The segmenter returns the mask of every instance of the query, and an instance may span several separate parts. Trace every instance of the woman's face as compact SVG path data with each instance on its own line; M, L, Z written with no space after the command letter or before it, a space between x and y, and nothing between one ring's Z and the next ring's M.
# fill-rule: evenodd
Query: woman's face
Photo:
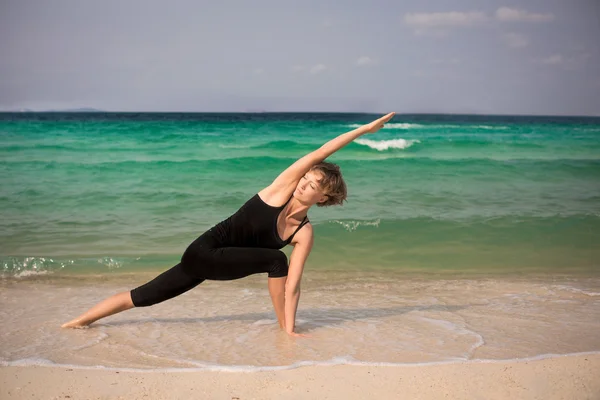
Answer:
M327 201L327 196L320 185L320 182L322 178L322 174L314 171L309 171L301 178L294 193L294 197L304 203L307 203L311 205L321 202Z

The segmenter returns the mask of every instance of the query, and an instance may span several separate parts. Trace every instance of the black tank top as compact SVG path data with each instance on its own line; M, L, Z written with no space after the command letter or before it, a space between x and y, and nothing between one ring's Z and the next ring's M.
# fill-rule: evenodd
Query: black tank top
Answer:
M298 227L290 237L284 240L279 236L277 228L277 220L279 215L283 209L289 202L293 196L283 205L278 207L270 206L263 201L258 194L255 194L234 214L216 225L210 230L218 239L222 246L249 247L256 247L277 249L281 249L291 242L294 236L306 223L310 222L306 216Z

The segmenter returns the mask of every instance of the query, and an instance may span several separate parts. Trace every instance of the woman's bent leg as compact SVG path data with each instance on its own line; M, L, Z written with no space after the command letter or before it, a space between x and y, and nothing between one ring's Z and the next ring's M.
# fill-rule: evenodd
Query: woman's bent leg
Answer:
M243 278L253 274L262 273L268 273L268 277L280 277L287 276L288 272L288 262L286 254L280 250L267 248L243 247L223 247L208 251L199 252L200 256L195 257L191 256L184 259L181 265L184 272L192 276L195 276L210 280L233 280Z
M79 328L84 327L104 317L136 307L141 307L153 305L174 297L183 293L191 289L205 280L193 277L186 273L182 270L181 263L177 265L161 274L149 282L139 287L127 292L119 293L108 298L99 303L83 314L75 319L62 325L63 328Z

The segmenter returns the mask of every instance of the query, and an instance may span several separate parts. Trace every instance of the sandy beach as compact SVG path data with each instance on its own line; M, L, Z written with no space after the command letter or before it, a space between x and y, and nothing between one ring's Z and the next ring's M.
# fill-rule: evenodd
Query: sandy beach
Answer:
M249 372L201 371L136 371L124 369L88 369L53 366L5 366L0 369L0 398L5 399L183 399L191 398L239 400L262 399L396 399L400 398L423 399L600 399L600 354L591 353L514 361L472 361L431 365L379 366L342 365L332 366L312 366L286 370Z

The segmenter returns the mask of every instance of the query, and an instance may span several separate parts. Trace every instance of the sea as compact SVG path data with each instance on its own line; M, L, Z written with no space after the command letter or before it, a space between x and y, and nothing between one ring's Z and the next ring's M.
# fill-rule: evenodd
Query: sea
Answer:
M266 275L254 275L237 281L207 281L181 296L148 308L137 308L100 320L86 329L60 329L61 325L110 295L139 286L179 262L182 253L195 238L230 215L292 163L332 139L381 116L359 113L192 113L25 112L0 114L0 365L55 365L88 368L249 371L329 364L393 365L538 358L577 353L600 352L600 117L584 117L397 114L380 132L362 136L326 159L339 165L348 187L348 201L341 206L312 208L309 212L316 240L304 269L296 329L309 337L290 337L280 330L269 297ZM292 247L282 249L289 257Z

